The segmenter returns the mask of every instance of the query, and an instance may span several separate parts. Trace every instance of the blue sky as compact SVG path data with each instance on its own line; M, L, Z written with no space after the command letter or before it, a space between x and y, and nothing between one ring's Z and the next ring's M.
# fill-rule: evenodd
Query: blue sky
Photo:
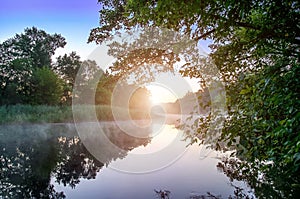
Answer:
M98 26L99 18L99 12L100 6L97 2L97 0L42 0L0 0L0 42L2 42L9 38L13 37L17 33L22 33L26 27L30 27L34 26L40 29L44 30L48 33L58 33L67 39L67 44L64 49L60 49L56 51L56 56L75 51L84 59L96 48L96 44L87 44L87 40L91 29Z

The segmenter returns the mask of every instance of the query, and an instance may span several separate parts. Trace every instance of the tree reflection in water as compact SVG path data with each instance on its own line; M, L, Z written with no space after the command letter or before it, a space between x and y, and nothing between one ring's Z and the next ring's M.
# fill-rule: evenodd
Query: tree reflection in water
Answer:
M90 179L94 179L102 167L109 164L113 160L125 157L128 153L115 153L107 159L107 162L100 162L91 155L84 146L79 138L73 125L47 125L13 125L1 126L0 133L0 148L1 152L0 171L0 198L65 198L64 193L55 191L54 186L50 183L53 176L57 182L61 183L65 186L69 185L73 188L79 183L81 178ZM135 138L127 135L119 130L113 129L116 132L110 132L111 135L118 134L118 139L123 140L121 144L128 144L122 147L128 151L141 145L145 145L150 142L150 138Z
M171 192L168 190L154 190L158 198L163 199L169 199L170 197Z
M55 169L57 161L59 163L59 152L56 146L58 144L52 139L47 139L43 138L43 134L38 135L37 131L30 133L26 126L17 126L15 130L11 126L3 127L1 129L0 149L2 150L1 155L1 164L0 193L3 198L44 198L48 197L53 198L63 198L65 194L56 192L50 182L51 172ZM22 131L23 127L25 131Z
M286 171L278 167L273 166L271 161L267 162L256 162L252 163L245 161L240 160L239 158L233 157L227 158L222 158L222 161L218 163L217 168L222 172L228 176L231 181L235 180L244 181L248 183L250 187L254 190L255 196L258 198L295 198L300 195L299 187L293 185L299 182L299 176L291 176L286 173ZM247 194L242 191L241 188L235 187L236 192L244 197L241 198L246 198ZM261 171L263 166L265 172ZM287 171L290 168L286 168Z
M189 199L225 199L220 195L216 195L212 193L208 192L205 194L199 194L190 196ZM240 187L235 187L238 188L234 191L234 195L232 195L228 196L228 199L252 199L255 197L253 196L247 195L242 192L241 193Z
M60 160L57 164L54 174L55 178L58 183L62 183L64 186L69 185L73 188L80 182L80 178L90 179L94 179L101 168L104 164L100 162L91 155L86 149L77 136L69 138L65 137L59 137L58 142L60 154Z
M228 196L228 199L252 199L255 197L244 193L244 190L241 188L237 186L231 185L235 187L234 195L232 195ZM220 195L216 195L210 192L206 192L206 194L191 193L189 197L186 198L193 199L222 199L224 198ZM171 191L167 190L154 190L155 193L157 198L162 199L170 199L171 193Z

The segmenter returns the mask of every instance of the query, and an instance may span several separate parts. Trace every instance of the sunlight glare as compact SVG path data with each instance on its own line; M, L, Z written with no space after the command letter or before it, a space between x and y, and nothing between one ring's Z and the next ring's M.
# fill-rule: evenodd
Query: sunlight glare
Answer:
M162 86L158 85L150 85L146 87L150 91L151 95L150 99L152 103L152 104L156 104L165 103L174 102L178 99L177 98L174 93L173 93L168 89Z

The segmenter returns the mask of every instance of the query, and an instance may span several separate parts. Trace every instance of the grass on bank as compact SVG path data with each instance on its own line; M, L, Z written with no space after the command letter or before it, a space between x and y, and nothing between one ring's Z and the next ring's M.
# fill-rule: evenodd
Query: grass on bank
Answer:
M85 122L92 121L94 122L98 120L109 121L116 119L123 120L130 119L128 115L128 109L117 107L112 108L111 106L107 105L96 105L98 106L88 105L64 106L31 105L11 105L7 106L0 106L0 124L26 123L65 123L74 122L73 113L77 122ZM147 117L147 113L140 110L130 110L130 112L132 119L142 119Z

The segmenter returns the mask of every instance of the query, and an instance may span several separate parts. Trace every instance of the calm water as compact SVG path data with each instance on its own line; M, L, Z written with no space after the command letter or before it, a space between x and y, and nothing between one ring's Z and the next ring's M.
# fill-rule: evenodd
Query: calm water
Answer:
M1 126L0 135L1 165L0 172L0 198L28 198L32 197L43 198L95 198L128 199L142 198L146 199L161 198L168 193L170 198L203 198L202 196L209 198L207 192L224 199L234 194L235 187L231 185L246 187L242 182L231 182L222 172L218 171L216 166L221 155L196 144L186 147L190 143L183 140L183 133L175 128L174 125L147 124L141 128L125 122L116 123L110 122L102 123L81 123L76 126L72 124L16 125ZM138 132L138 136L124 133L124 132Z

